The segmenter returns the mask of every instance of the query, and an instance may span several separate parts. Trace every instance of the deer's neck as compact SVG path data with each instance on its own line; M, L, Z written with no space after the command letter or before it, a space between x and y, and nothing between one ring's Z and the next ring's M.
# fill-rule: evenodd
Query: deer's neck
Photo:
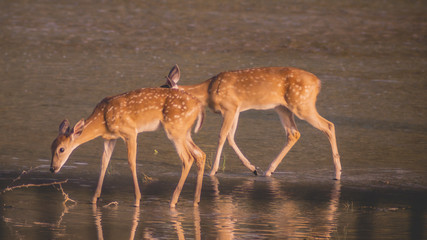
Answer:
M85 120L85 125L83 130L81 134L77 139L76 137L75 143L76 147L82 144L92 140L96 138L105 134L106 132L105 122L102 114L98 115L94 112L90 117Z
M211 79L210 79L201 83L192 85L180 86L179 85L179 89L181 89L189 93L195 97L200 101L201 101L204 106L207 105L209 93L209 89L211 81Z

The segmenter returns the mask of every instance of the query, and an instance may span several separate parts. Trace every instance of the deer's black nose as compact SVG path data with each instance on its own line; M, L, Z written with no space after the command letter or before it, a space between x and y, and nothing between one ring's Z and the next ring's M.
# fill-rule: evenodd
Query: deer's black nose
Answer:
M55 171L56 170L52 167L50 167L50 170L53 174Z

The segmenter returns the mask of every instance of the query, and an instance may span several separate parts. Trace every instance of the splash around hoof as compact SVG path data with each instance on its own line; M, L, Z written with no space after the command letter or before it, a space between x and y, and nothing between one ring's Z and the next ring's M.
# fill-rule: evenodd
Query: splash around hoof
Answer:
M93 199L89 202L92 203L90 204L97 205L99 198L100 197L96 197L92 198Z
M337 180L337 181L341 179L342 170L341 172L341 170L336 172L335 171L335 175L333 179L333 180Z
M254 175L256 176L260 176L264 175L264 171L258 167L257 166L253 172Z

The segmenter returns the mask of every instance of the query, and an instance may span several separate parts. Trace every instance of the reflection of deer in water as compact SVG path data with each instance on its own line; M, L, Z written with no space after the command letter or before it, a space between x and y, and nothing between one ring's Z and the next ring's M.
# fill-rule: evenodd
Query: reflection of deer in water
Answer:
M190 218L189 210L184 213L186 214L182 214L175 209L171 209L170 213L171 215L171 222L176 230L177 236L179 240L185 240L185 231L182 223L185 222L189 222L189 219L184 219L186 218ZM200 212L198 207L194 207L193 209L192 207L193 214L194 220L193 218L194 226L194 236L192 239L198 240L202 239L201 234L201 225Z
M245 230L240 229L236 229L238 224L244 225L252 223L253 215L257 215L258 220L254 220L253 224L257 224L268 223L271 233L279 238L286 236L290 238L331 238L334 231L336 231L337 221L337 213L341 190L341 185L339 181L333 183L326 207L312 206L316 209L308 209L304 200L294 198L295 193L287 192L284 189L281 181L275 178L270 179L266 182L263 181L259 182L254 179L246 180L234 187L231 194L221 194L219 191L219 180L215 176L210 178L214 194L213 202L215 217L215 225L217 228L217 239L233 239L236 232ZM252 211L241 202L248 203L253 198L253 194L256 189L256 184L268 185L258 188L267 194L263 199L271 199L271 201L265 200L261 210L268 209L268 211L261 214L257 214L256 209ZM317 215L314 219L312 214L307 215L307 212L313 212ZM262 229L271 236L267 229Z
M135 206L139 206L141 195L137 178L136 165L137 137L138 133L146 131L155 131L161 123L167 135L174 144L182 163L182 174L173 194L170 204L171 208L175 206L187 176L194 161L196 161L198 172L196 189L194 201L195 206L199 203L203 178L205 159L205 153L196 146L191 137L191 128L198 117L195 133L200 129L204 114L203 105L191 95L181 90L171 89L148 88L133 91L112 97L107 97L98 104L91 115L85 120L80 120L71 130L69 121L65 120L59 126L59 134L53 142L51 147L52 155L51 172L57 173L68 159L73 150L82 144L100 136L104 139L104 151L102 159L100 176L96 190L91 203L96 203L101 194L102 185L106 170L116 143L117 139L121 138L126 142L128 151L128 162L132 173L135 192Z
M92 213L95 219L95 223L97 230L97 238L98 240L102 240L104 239L103 235L102 218L102 209L97 207L98 206L94 205L92 207ZM130 231L129 240L131 240L135 239L135 235L140 219L140 208L134 208L134 213L132 219L132 226Z
M215 225L217 228L217 235L216 239L235 239L234 235L236 228L236 224L237 218L234 214L238 214L237 207L235 203L233 203L233 196L229 195L224 195L220 194L219 185L220 185L219 180L216 176L211 176L211 181L214 195L213 196L213 207L214 207L213 211L217 217L215 219Z
M334 179L340 179L341 173L341 167L336 140L334 124L320 116L315 106L317 97L320 90L320 80L314 75L301 69L286 67L274 67L258 68L236 71L223 72L201 83L192 85L182 86L177 86L180 76L179 66L174 66L169 74L167 84L161 87L179 88L195 96L205 105L207 105L216 112L221 113L223 117L223 123L221 128L217 152L210 174L212 176L217 172L224 143L227 137L229 143L245 166L257 175L257 170L242 153L236 144L234 138L238 123L240 112L252 109L260 110L275 109L287 134L287 143L277 157L273 160L265 174L266 176L270 176L300 137L300 134L294 121L294 115L306 121L326 134L330 142L332 150L335 170Z

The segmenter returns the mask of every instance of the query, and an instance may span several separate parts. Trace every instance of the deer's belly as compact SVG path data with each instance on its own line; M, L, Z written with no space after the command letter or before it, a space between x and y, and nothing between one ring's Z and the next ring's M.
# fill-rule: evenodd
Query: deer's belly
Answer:
M281 104L273 103L269 103L271 104L260 104L246 105L241 106L240 110L242 111L251 110L251 109L256 110L265 110L272 109Z

